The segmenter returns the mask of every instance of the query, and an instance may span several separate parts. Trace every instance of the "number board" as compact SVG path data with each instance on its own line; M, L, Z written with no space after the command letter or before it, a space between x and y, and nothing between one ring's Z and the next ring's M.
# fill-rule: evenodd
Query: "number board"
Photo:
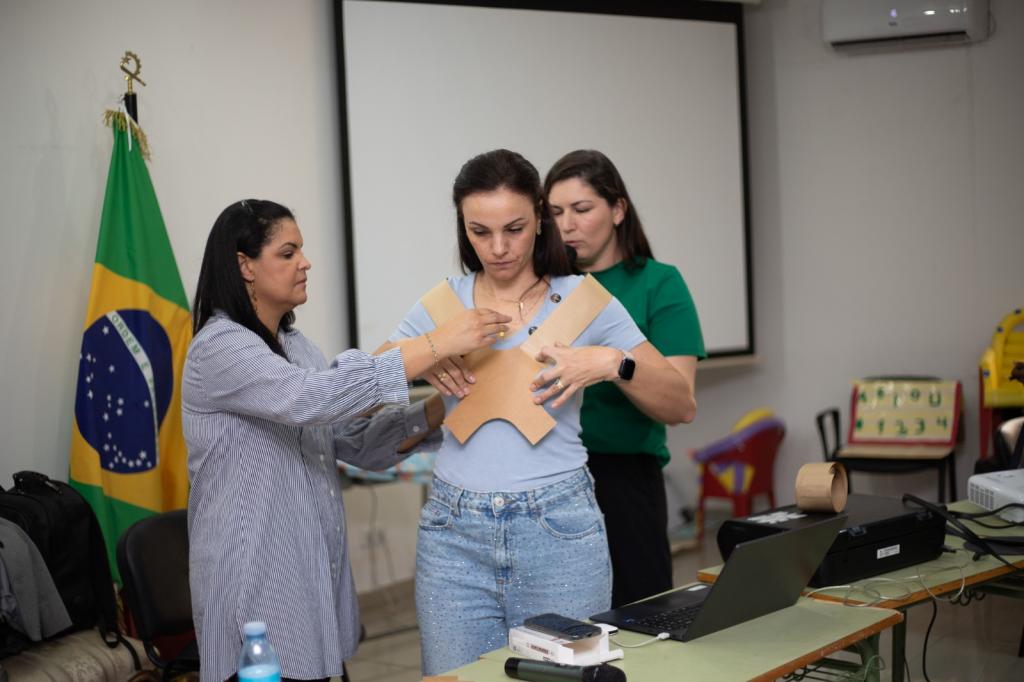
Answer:
M855 381L851 399L851 421L848 442L866 444L947 444L951 446L955 443L960 412L961 390L959 381L928 381L878 380L874 381Z

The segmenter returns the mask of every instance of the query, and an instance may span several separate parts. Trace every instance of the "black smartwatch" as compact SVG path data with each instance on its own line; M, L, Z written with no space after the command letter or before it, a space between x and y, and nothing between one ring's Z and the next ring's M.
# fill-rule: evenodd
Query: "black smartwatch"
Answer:
M629 351L622 350L623 357L618 369L618 377L617 381L627 381L631 380L635 372L636 364L634 357Z

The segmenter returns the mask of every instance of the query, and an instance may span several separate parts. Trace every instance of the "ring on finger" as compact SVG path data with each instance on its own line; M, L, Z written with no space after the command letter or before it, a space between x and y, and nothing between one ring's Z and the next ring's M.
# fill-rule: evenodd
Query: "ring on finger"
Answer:
M448 380L449 379L449 375L447 372L443 371L437 375L438 379L443 382Z
M563 391L565 389L565 385L560 378L557 378L553 384L559 391Z

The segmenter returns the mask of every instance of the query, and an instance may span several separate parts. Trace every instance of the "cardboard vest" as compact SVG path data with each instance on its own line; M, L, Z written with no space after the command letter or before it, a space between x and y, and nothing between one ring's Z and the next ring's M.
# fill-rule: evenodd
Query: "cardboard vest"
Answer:
M542 406L534 404L529 385L545 365L536 359L542 347L561 343L568 346L585 330L612 298L610 292L588 274L575 290L566 297L543 323L519 347L505 350L489 348L478 349L463 358L477 379L469 395L447 414L444 423L460 443L465 443L482 424L495 419L503 419L514 425L533 446L555 426L555 421ZM466 308L445 279L422 297L421 302L437 327Z

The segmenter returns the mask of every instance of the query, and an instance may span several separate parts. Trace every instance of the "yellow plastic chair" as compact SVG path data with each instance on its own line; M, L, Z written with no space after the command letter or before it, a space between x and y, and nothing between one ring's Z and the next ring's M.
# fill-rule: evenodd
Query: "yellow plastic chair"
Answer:
M981 398L979 435L980 439L979 459L988 457L991 437L1001 421L996 411L1002 408L1024 407L1024 383L1010 379L1015 363L1024 362L1024 312L1018 308L1002 319L993 336L991 346L984 351L979 363L979 394Z

